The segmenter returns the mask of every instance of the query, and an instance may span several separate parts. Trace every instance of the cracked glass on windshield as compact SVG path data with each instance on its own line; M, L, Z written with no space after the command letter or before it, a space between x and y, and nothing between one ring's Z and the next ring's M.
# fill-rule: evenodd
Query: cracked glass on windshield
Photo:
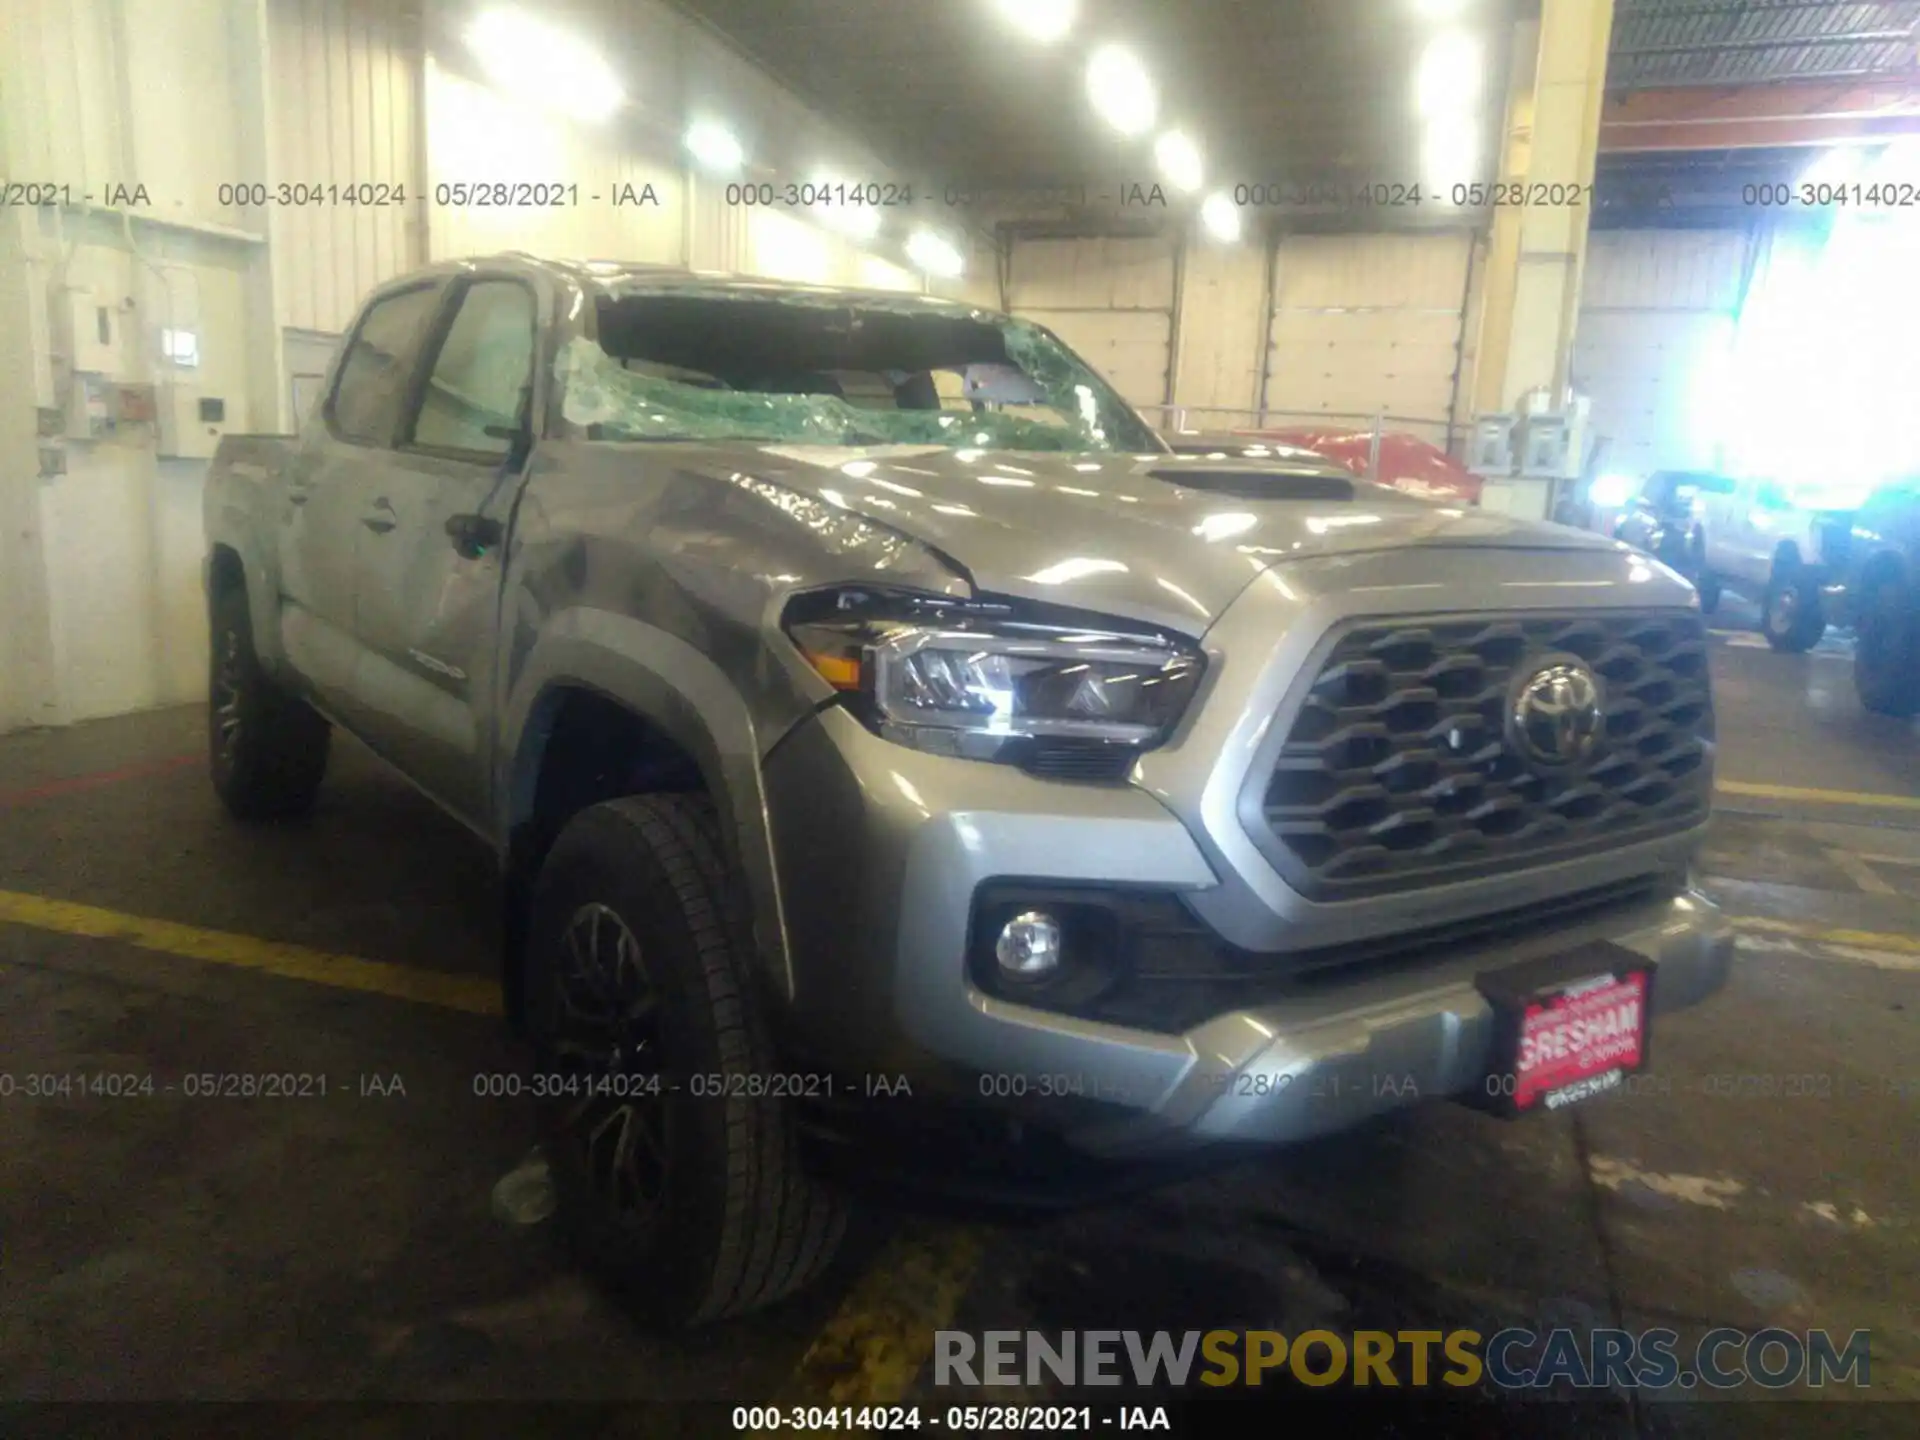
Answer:
M1094 371L1046 331L1028 322L883 299L737 297L683 292L603 297L597 309L597 340L577 336L556 358L565 419L591 438L620 441L741 440L857 446L903 443L1034 451L1159 451L1164 448L1148 427Z

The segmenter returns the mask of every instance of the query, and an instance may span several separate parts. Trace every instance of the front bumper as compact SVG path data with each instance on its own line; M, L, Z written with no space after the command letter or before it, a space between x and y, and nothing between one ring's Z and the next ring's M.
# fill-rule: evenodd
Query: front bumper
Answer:
M1609 939L1656 962L1655 1015L1695 1003L1725 983L1733 950L1731 928L1709 901L1693 892L1611 906L1569 923L1543 923L1501 940L1449 945L1425 956L1328 972L1275 1001L1224 1011L1187 1030L1167 1034L1040 1009L987 994L969 979L965 962L973 896L990 880L1092 881L1206 895L1220 882L1187 828L1155 797L1136 787L1067 787L981 763L919 754L871 736L845 712L826 709L785 740L765 770L796 983L786 1015L800 1057L904 1075L947 1095L1029 1114L1089 1154L1152 1157L1218 1141L1286 1143L1336 1131L1420 1099L1476 1091L1493 1065L1493 1012L1474 984L1477 974ZM1021 1105L1047 1095L1069 1099L1060 1106ZM1071 790L1076 813L1062 814L1062 790Z
M1692 892L1587 925L1538 933L1519 944L1476 951L1437 965L1337 989L1312 1003L1229 1012L1176 1038L1182 1061L1157 1094L1142 1093L1140 1110L1070 1136L1078 1148L1109 1154L1159 1153L1201 1141L1290 1142L1343 1130L1375 1115L1432 1097L1479 1094L1494 1063L1494 1014L1474 979L1489 970L1571 949L1593 939L1608 939L1656 963L1653 1011L1657 1017L1698 1002L1726 983L1734 950L1732 927L1705 897ZM1147 1058L1137 1036L1132 1047L1141 1061ZM1138 1074L1154 1074L1154 1066L1137 1064Z

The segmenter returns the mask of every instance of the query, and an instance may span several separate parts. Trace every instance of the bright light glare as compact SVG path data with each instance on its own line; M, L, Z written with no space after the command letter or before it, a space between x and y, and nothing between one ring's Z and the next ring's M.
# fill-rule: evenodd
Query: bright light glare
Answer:
M694 123L687 131L684 142L689 152L705 167L718 173L730 173L738 171L744 162L745 154L740 142L728 128L718 122L702 120Z
M1799 184L1818 186L1837 186L1851 183L1860 177L1865 165L1866 154L1859 145L1844 145L1828 149L1799 177Z
M496 9L481 14L468 28L465 39L494 87L591 123L605 121L626 99L613 71L586 42L520 10Z
M1443 21L1455 19L1466 10L1469 0L1414 0L1414 9L1421 18L1430 20Z
M1637 482L1633 476L1617 473L1607 473L1596 478L1589 487L1589 499L1595 505L1602 508L1616 508L1626 505L1637 491Z
M961 253L950 241L933 231L923 228L913 232L906 243L906 255L923 271L930 275L947 278L956 277L964 271L964 259Z
M1180 190L1190 192L1197 190L1204 179L1204 166L1198 147L1185 133L1176 130L1163 133L1156 141L1154 152L1157 164L1168 182Z
M1208 196L1201 205L1200 214L1202 222L1208 233L1218 240L1231 243L1239 239L1241 232L1240 208L1228 192L1217 192Z
M1480 162L1478 130L1472 119L1464 116L1447 116L1428 121L1422 141L1422 168L1425 181L1447 193L1453 184L1472 180L1477 176Z
M1256 515L1246 512L1222 512L1205 516L1193 529L1193 533L1208 541L1216 541L1242 534L1256 526L1258 522Z
M1030 582L1045 585L1061 584L1101 573L1125 573L1129 568L1125 563L1110 559L1086 557L1073 557L1044 568L1026 577Z
M1448 30L1435 35L1426 45L1418 62L1415 80L1415 96L1418 113L1427 118L1470 113L1477 103L1482 77L1482 58L1479 44L1463 30Z
M1030 38L1044 42L1053 42L1063 37L1072 26L1077 8L1076 0L994 0L995 7L1007 23Z
M1119 45L1107 44L1095 52L1088 65L1087 82L1089 98L1096 112L1124 136L1142 135L1153 126L1158 110L1157 94L1153 82L1142 64L1130 51Z
M841 203L841 190L850 191L858 188L832 172L820 172L808 183L826 199L810 210L823 225L851 239L863 241L873 238L881 227L881 216L877 207L861 203Z

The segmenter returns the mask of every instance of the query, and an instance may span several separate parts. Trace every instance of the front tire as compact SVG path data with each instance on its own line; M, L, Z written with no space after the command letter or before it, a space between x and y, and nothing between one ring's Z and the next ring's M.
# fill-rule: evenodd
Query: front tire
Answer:
M1696 530L1689 539L1687 576L1694 584L1698 593L1702 615L1713 616L1718 609L1722 596L1722 586L1718 578L1711 573L1707 566L1704 536Z
M1804 653L1818 643L1825 633L1826 625L1819 589L1811 574L1803 566L1777 566L1763 598L1761 629L1770 647L1782 653Z
M720 846L712 804L703 797L651 794L602 803L577 814L555 842L535 884L528 938L527 1015L535 1056L538 1118L564 1229L584 1259L621 1281L656 1322L672 1327L700 1325L762 1308L805 1286L830 1263L846 1227L847 1204L804 1172L788 1100L753 1091L780 1070L756 993L749 915Z
M1855 689L1861 703L1868 711L1904 719L1920 712L1920 596L1894 575L1869 581L1859 599L1854 668Z
M237 584L222 591L212 600L210 620L209 757L212 784L227 809L236 818L251 821L277 819L306 813L312 808L328 763L330 725L306 704L277 686L262 668L254 647L246 591Z

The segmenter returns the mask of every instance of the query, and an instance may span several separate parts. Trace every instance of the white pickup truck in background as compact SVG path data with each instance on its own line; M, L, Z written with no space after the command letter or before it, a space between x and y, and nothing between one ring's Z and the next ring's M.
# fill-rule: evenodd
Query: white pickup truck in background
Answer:
M1713 613L1725 588L1760 605L1762 632L1773 649L1793 653L1810 650L1823 636L1833 612L1829 594L1844 570L1852 528L1852 508L1865 498L1832 486L1790 485L1773 479L1739 478L1725 491L1702 490L1696 497L1688 549L1689 568L1700 592L1703 610Z

